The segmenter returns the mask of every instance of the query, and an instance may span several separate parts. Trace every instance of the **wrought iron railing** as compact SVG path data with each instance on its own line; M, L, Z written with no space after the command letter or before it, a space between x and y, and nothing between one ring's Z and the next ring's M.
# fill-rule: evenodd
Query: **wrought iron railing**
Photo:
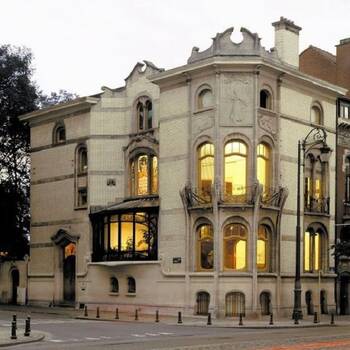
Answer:
M264 187L260 197L261 202L263 205L275 207L280 207L282 199L283 189L282 187L278 188L270 188Z
M329 214L329 205L330 201L329 197L325 198L317 198L305 196L305 203L304 208L306 212L314 213L318 213Z
M186 186L184 190L186 200L188 208L189 207L193 207L210 205L212 202L212 193L207 190L199 189Z
M231 191L224 190L221 196L221 198L224 203L231 204L253 204L253 200L256 189L256 187L254 186L239 186L241 187L235 189Z

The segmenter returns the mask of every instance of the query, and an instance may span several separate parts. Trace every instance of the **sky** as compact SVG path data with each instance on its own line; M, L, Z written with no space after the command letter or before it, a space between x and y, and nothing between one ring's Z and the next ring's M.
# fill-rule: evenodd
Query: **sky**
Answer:
M271 24L282 16L292 20L303 28L300 34L300 52L310 45L317 46L334 54L336 45L340 39L350 37L350 0L163 0L0 0L0 45L5 44L29 47L33 53L34 79L42 90L47 93L64 89L82 96L90 95L100 92L101 85L113 88L125 85L124 81L136 63L145 60L152 61L156 66L167 69L185 64L194 45L202 50L208 48L215 34L233 26L235 30L232 36L232 41L239 42L241 38L239 30L242 26L259 35L263 46L268 49L274 46L274 30Z

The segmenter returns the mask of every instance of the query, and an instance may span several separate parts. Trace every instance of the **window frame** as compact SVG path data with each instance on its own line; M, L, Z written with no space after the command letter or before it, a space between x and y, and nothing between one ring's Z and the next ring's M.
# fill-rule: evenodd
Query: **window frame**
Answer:
M214 271L214 233L213 226L210 222L205 222L198 225L197 226L195 231L196 237L196 271L203 272L210 272ZM210 239L200 237L200 231L203 226L208 226L211 231L211 238L212 252L212 256L213 260L211 268L206 268L202 267L201 259L202 257L202 242L210 242Z
M318 101L314 102L313 102L310 109L310 123L313 125L324 126L324 114L322 106ZM317 122L313 120L312 119L313 114L313 110L317 110L319 114L319 122Z
M213 187L215 176L215 147L213 143L209 141L204 141L198 145L196 149L197 173L197 189L201 196L205 197L209 197L211 198L212 191L211 190L212 185ZM210 190L205 190L203 185L202 182L202 162L206 160L207 159L212 159L213 164L212 167L212 177L211 181ZM210 153L212 150L212 155L211 153L205 154L201 157L201 150L207 145L209 145L210 149Z
M136 100L134 105L135 107L135 126L136 124L135 130L137 133L141 133L153 130L154 126L154 105L151 98L148 96L141 96Z
M214 106L214 96L212 88L208 85L202 85L198 90L196 96L196 110L199 110L197 111L212 109ZM209 105L204 105L203 102L205 94L206 94L209 93L211 94L211 104Z
M60 121L56 123L53 129L52 140L53 145L56 145L65 144L67 140L66 130L65 125L63 121ZM60 134L63 130L64 134L64 137L62 138L61 139Z
M309 226L304 232L303 241L303 269L305 273L311 273L326 272L328 268L328 260L326 256L327 249L327 243L328 241L326 232L320 227L315 230L315 229ZM316 237L318 237L318 250L317 255L315 254L316 250ZM308 244L306 247L306 234L308 234ZM318 254L318 262L316 260ZM308 256L308 262L306 261ZM307 270L307 264L309 267ZM308 252L306 251L308 247Z

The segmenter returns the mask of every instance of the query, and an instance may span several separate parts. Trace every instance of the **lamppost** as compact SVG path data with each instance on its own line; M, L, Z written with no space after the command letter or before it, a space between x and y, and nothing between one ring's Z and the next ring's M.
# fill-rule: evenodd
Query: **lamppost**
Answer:
M301 164L304 168L305 155L314 147L318 145L322 145L319 147L320 153L320 159L323 163L328 161L331 151L326 142L327 135L324 129L320 128L313 128L304 139L298 141L298 153L297 176L297 213L296 236L296 261L295 272L294 295L293 320L302 319L303 317L301 306L301 289L300 266L301 229L300 224L301 215L300 204L300 186L301 178L300 170ZM302 157L302 164L301 161L301 155Z

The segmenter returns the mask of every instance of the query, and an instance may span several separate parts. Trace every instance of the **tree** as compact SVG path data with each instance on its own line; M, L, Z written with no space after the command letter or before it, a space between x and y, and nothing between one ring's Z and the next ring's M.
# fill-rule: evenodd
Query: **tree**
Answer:
M28 251L28 243L30 220L29 208L30 178L29 138L29 127L19 121L19 116L50 105L68 101L78 96L61 89L58 93L53 92L48 96L39 91L32 78L33 72L31 51L25 48L19 48L4 44L0 49L0 224L0 258L22 258Z

